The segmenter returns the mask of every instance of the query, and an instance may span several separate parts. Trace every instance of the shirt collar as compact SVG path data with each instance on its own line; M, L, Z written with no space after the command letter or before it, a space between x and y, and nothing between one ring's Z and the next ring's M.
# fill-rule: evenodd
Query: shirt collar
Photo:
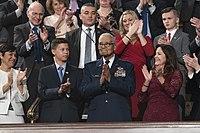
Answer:
M89 28L93 31L95 29L95 25L94 25L90 27L85 27L87 26L82 25L82 29L85 31Z
M39 30L39 24L38 26L34 26L30 21L29 23L31 27L32 30L33 27L37 27Z
M110 68L111 68L115 58L115 54L113 54L113 55L109 60L109 65L108 63L109 67ZM103 64L105 64L106 59L103 57Z
M179 28L174 28L174 29L170 31L168 30L166 30L166 34L168 37L169 32L171 35L171 39L172 39L175 33L178 29Z
M63 69L65 72L66 64L65 62L62 66L61 66L55 62L56 67L57 71L59 67L63 67L65 69Z

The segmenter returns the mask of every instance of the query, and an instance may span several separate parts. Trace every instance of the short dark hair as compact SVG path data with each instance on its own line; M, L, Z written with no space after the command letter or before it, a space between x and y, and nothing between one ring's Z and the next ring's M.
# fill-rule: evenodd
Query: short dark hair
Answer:
M96 6L92 3L86 3L82 5L81 9L84 7L95 7L96 9Z
M168 7L166 8L161 11L161 15L165 13L167 13L171 11L173 12L176 17L179 17L179 13L177 11L174 7Z
M0 43L0 51L4 57L5 52L12 52L16 50L16 48L12 45L11 45L8 43Z
M63 43L67 43L68 45L68 41L64 38L56 38L52 41L51 45L51 49L56 49L59 44Z

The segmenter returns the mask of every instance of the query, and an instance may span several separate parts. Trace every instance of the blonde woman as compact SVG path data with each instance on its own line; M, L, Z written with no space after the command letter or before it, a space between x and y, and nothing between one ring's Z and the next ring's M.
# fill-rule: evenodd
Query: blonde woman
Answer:
M140 90L142 86L144 81L144 77L141 70L142 66L146 63L146 57L148 56L152 56L154 52L154 50L151 39L149 37L145 36L142 35L142 28L143 24L142 20L138 20L138 18L134 11L128 10L126 12L125 10L121 16L119 23L119 27L120 35L116 35L116 48L115 52L121 59L129 61L134 64L134 70L136 78L136 88L135 92L132 96L131 98L132 110L132 116L133 120L140 120L142 119L141 115L142 115L143 110L139 110L138 106L138 93Z

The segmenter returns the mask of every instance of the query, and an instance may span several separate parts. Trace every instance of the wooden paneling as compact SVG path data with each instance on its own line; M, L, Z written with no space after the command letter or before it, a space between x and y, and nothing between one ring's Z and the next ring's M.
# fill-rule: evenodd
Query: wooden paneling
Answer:
M34 124L29 124L9 125L0 125L0 133L55 133L53 132L60 133L130 133L134 132L139 133L181 133L179 132L186 133L200 133L200 122L179 122L159 123L145 123L141 122L137 123L138 122L126 123L88 123L82 122L84 123L74 123L50 124L46 124L42 123L42 124L38 123Z

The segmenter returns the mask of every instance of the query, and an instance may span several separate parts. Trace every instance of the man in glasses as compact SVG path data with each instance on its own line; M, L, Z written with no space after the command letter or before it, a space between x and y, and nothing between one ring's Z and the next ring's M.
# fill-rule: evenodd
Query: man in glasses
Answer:
M42 25L43 17L44 13L44 9L42 5L39 2L35 1L29 7L27 11L27 16L29 20L27 23L16 26L14 30L14 45L17 49L17 52L19 56L18 62L15 67L21 67L22 69L27 68L27 84L30 95L29 99L24 103L24 107L25 111L26 112L37 96L37 81L40 68L53 63L52 53L51 52L50 45L51 41L55 38L55 29L52 27L50 27Z
M129 97L134 93L135 87L135 78L133 68L134 70L133 64L129 63L130 62L120 60L116 57L114 53L115 45L115 38L109 33L103 33L99 39L98 47L99 53L102 57L101 59L86 64L84 70L84 77L79 89L80 89L81 95L89 100L88 118L87 121L90 122L114 122L131 121L131 111Z

